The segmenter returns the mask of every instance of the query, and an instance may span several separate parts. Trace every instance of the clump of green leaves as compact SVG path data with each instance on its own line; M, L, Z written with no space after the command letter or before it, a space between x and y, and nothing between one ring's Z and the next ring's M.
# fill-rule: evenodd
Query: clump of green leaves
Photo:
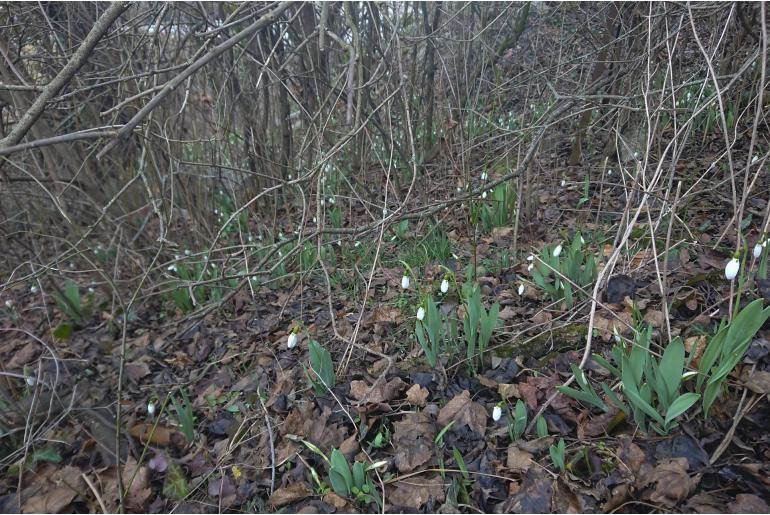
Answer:
M526 407L520 398L518 399L514 408L513 415L509 412L508 417L508 431L511 441L519 440L525 431L527 424L527 414Z
M56 302L57 306L73 325L81 325L90 315L91 308L90 303L85 302L76 283L69 279L65 281L64 289L53 291L53 296Z
M481 299L480 288L478 284L474 285L467 283L463 287L464 292L465 312L463 323L464 333L468 363L474 373L476 369L475 363L477 358L480 365L483 365L484 354L487 348L493 332L497 324L499 312L499 303L493 304L487 312Z
M330 468L329 475L330 482L335 493L340 496L347 498L354 498L359 504L368 505L375 502L379 508L381 505L381 499L371 478L368 473L373 468L355 460L351 468L348 463L343 453L337 449L333 449L329 461Z
M306 374L310 382L317 394L321 395L334 388L336 381L335 371L330 352L314 340L309 343L308 347L309 348L311 370L305 369Z
M677 337L668 344L659 361L651 352L652 326L637 331L632 348L628 350L623 343L616 344L611 351L615 365L597 354L593 358L621 381L624 400L603 382L601 386L607 398L630 418L631 416L641 431L647 432L648 426L663 436L677 425L676 420L701 398L697 393L680 393L685 379L685 349L681 338ZM581 389L577 390L564 386L557 388L563 393L591 405L606 410L606 405L593 390L582 371L573 365L572 370Z
M556 445L549 446L549 453L553 464L563 473L565 469L565 443L562 437Z
M561 243L555 247L546 246L542 249L538 257L534 259L530 270L534 283L547 294L553 302L564 301L568 308L573 308L575 298L585 298L585 294L575 288L573 284L583 289L591 285L596 279L597 267L593 252L586 248L582 235L578 231L568 248L562 249ZM562 276L569 280L564 280Z
M710 340L698 365L699 374L696 384L697 389L703 393L703 410L707 415L711 406L722 390L722 386L727 377L742 359L755 335L770 316L770 306L763 309L763 299L757 299L738 312L731 322L722 322L716 333Z
M415 334L420 345L423 350L427 360L431 367L435 367L438 361L438 357L444 347L447 334L445 328L445 316L441 313L433 299L432 296L428 296L423 300L424 317L421 321L418 316L415 327Z
M488 232L497 227L503 227L509 225L514 220L517 198L515 188L512 183L504 183L495 186L483 205L481 210L480 217L486 231Z
M176 395L172 396L172 401L181 430L188 443L194 442L194 422L193 407L188 395L184 389L179 388L180 400Z

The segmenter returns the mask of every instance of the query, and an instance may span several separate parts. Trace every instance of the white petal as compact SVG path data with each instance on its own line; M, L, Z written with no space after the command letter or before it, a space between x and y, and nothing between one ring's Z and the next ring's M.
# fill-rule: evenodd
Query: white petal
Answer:
M33 294L35 294L39 291L37 286L36 285L32 285L30 289L30 292Z
M405 275L402 277L401 284L402 289L408 289L410 285L410 280L409 276Z
M525 291L525 287L523 283L518 286L518 294L519 296L523 295L524 291Z
M297 344L297 335L295 332L291 332L289 335L287 343L287 347L290 349L294 348Z
M562 179L561 182L561 187L565 187L566 185L566 180Z
M725 276L727 279L732 281L738 274L740 267L740 263L738 259L734 257L727 264L725 268Z
M502 413L502 410L500 406L495 406L493 409L492 417L494 421L499 421L501 417Z
M440 286L440 289L443 294L447 293L449 288L449 283L447 279L443 279Z
M562 249L562 245L560 244L554 249L553 254L554 257L559 257L559 256L561 253Z
M147 411L149 415L153 415L155 412L155 405L153 402L149 402L147 406Z
M753 255L755 258L759 258L761 255L763 248L763 246L759 243L757 243L754 248L753 251Z
M533 270L534 266L532 263L530 263L527 268L528 271L531 272Z
M425 315L425 311L423 307L422 306L418 308L417 313L416 315L418 320L422 321L424 319Z

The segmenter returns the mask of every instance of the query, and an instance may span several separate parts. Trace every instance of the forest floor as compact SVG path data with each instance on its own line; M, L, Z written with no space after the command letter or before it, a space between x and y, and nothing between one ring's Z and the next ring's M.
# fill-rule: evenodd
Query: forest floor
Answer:
M509 224L473 235L467 209L449 209L437 218L386 231L382 241L335 243L332 266L247 287L215 311L198 320L185 316L170 299L142 303L129 322L125 342L121 437L116 436L116 402L123 340L100 289L93 292L95 313L56 339L49 333L66 318L50 296L47 306L29 288L13 291L1 319L0 358L3 364L3 424L12 429L2 439L1 512L115 512L119 493L116 441L120 447L126 510L148 512L414 512L768 512L770 332L761 328L705 418L698 402L665 434L646 431L609 401L604 410L557 392L585 352L591 303L585 295L568 308L565 301L554 301L535 283L527 256L561 243L567 253L578 229L601 271L614 249L613 241L632 192L624 187L625 172L592 169L588 190L583 168L554 170L529 191L531 215L522 219L517 235ZM630 344L644 327L652 327L651 355L660 356L661 345L680 336L689 353L700 353L728 312L733 285L723 277L734 244L734 235L719 239L729 222L723 190L704 188L702 195L678 211L688 231L677 228L668 246L667 275L670 315L664 313L646 213L638 222L632 245L625 247L612 273L633 276L636 294L610 305L602 288L593 323L592 352L610 358L613 345ZM499 304L498 323L482 359L474 352L468 360L462 322L466 310L460 293L475 260L483 305ZM456 326L435 367L429 365L415 336L416 314L426 293ZM337 374L332 389L310 384L312 340L330 352ZM598 384L619 384L606 368L589 358L584 369L595 391L607 401ZM344 462L358 488L345 497L335 492L338 481L345 481ZM763 207L750 202L746 233L754 235ZM687 161L693 170L709 167L706 156ZM695 381L685 381L682 391L693 391ZM284 220L300 219L288 207ZM409 289L401 288L404 274L410 275ZM295 327L297 342L291 349L288 342ZM758 295L750 283L744 298ZM657 253L667 245L656 237Z

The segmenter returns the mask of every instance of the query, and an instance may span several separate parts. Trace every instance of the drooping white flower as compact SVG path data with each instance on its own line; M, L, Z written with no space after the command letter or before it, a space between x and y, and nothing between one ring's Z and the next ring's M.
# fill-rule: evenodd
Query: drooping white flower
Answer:
M754 155L751 161L751 164L753 164L759 159L757 155Z
M404 275L401 280L401 285L402 289L408 289L410 285L410 279L408 275Z
M191 251L189 249L185 249L184 252L185 256L189 256L191 255ZM249 241L251 241L251 236L249 236Z
M486 199L487 195L487 193L485 190L482 194L482 199Z
M610 168L607 173L608 176L611 176L613 172L612 168L611 170Z
M525 290L525 286L522 282L518 287L518 295L521 296L522 296Z
M762 244L758 242L753 249L753 256L758 259L761 255L763 248Z
M420 306L417 311L417 313L416 315L418 320L422 321L424 319L425 315L425 309L421 306Z
M553 256L555 257L559 257L562 251L562 245L560 244L558 244L556 248L553 251Z
M562 179L560 184L562 188L566 186L566 180L564 179Z
M95 293L95 289L92 287L88 287L88 293L92 294Z
M298 338L296 332L293 331L289 334L287 342L287 346L289 349L293 349L297 344L297 340Z
M481 175L481 179L482 181L486 181L488 177L488 175L486 171L483 171Z
M501 417L502 413L502 410L500 406L495 406L492 413L492 417L494 421L499 421Z
M447 279L445 278L441 281L440 290L443 294L446 294L448 292L449 288L449 283Z
M530 255L526 258L528 262L529 260L530 262L534 260L534 255Z
M531 272L532 271L534 267L533 263L530 263L527 268L528 272Z
M13 306L13 301L9 299L5 301L5 306L9 309L11 309Z
M30 375L25 378L25 380L29 387L30 386L34 386L36 382L36 378Z
M34 294L38 293L39 289L38 289L37 285L33 285L30 287L30 291L33 295Z
M154 403L153 402L149 402L147 406L147 411L150 416L153 416L156 408Z
M725 276L728 280L732 281L736 277L738 273L740 268L740 264L739 260L734 256L727 264L725 268Z

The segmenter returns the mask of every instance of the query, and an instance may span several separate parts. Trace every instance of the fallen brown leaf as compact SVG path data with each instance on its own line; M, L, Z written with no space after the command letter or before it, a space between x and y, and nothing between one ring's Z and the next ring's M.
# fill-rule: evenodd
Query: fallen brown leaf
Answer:
M487 412L484 407L472 400L468 391L464 390L461 394L457 395L444 406L438 414L437 421L440 426L445 426L454 420L456 429L465 424L471 429L483 437L486 431L487 416Z

